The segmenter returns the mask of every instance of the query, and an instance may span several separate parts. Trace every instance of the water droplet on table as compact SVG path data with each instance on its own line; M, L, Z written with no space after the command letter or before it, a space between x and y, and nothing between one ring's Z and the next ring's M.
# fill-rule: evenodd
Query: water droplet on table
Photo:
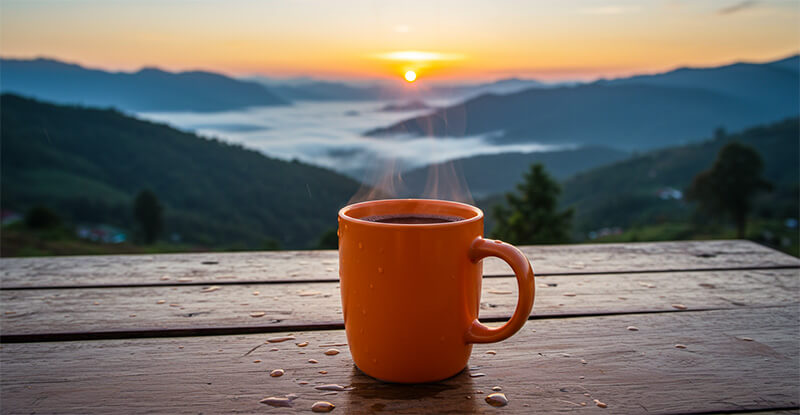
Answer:
M331 348L333 349L329 349L323 353L326 355L331 356L339 354L340 352L339 350L335 349Z
M352 387L348 388L341 385L335 384L325 384L321 385L315 386L315 389L319 390L328 391L349 391L353 389Z
M291 407L291 399L287 398L273 397L263 399L258 402L264 404L266 404L275 407Z
M297 339L293 336L283 336L281 337L276 337L267 339L268 344L269 343L278 343Z
M495 407L499 407L504 406L508 404L508 400L504 393L492 393L485 398L485 401L490 405Z
M279 377L284 375L285 371L282 369L275 369L270 372L270 376L273 377Z
M326 401L321 401L314 403L310 409L314 412L328 412L332 411L335 407L336 406L331 403Z

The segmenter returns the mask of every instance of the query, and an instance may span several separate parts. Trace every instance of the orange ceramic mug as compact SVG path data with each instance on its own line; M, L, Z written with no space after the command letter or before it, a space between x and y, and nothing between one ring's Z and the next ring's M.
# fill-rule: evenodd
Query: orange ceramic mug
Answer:
M339 251L342 305L346 332L351 353L356 366L370 376L385 381L411 383L436 381L453 376L465 368L474 343L498 342L511 336L524 325L532 309L535 289L533 268L526 257L516 248L508 244L483 238L483 212L478 208L457 202L414 199L397 199L364 202L347 206L339 211ZM519 290L518 304L511 319L500 328L489 328L478 321L482 276L482 258L496 256L508 262L516 274ZM459 221L428 224L403 224L372 222L362 218L381 215L429 215L454 216L464 219Z

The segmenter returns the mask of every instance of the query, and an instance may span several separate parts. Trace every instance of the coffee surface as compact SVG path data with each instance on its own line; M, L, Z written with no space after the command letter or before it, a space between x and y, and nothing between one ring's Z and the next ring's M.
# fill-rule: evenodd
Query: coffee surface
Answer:
M463 218L456 216L435 215L429 214L395 214L393 215L377 215L360 218L363 220L380 223L401 224L430 224L455 222L463 220Z

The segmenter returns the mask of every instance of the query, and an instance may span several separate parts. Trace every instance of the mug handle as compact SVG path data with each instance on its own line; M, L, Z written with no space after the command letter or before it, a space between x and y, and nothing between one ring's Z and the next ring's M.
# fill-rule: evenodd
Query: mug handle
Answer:
M532 265L523 253L514 246L495 240L488 240L478 236L472 243L469 250L469 257L472 262L476 263L484 258L491 256L497 257L508 263L516 274L519 292L517 306L510 320L500 327L496 328L491 328L484 325L476 318L468 329L464 339L468 343L489 343L502 341L517 332L526 322L532 310L535 292L534 274Z

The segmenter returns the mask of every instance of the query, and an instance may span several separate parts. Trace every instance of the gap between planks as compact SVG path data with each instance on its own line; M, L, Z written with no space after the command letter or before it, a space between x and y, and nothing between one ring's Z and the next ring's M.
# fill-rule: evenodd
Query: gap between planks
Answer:
M338 283L340 279L326 278L312 279L241 280L237 281L213 281L153 283L113 284L45 286L0 286L0 291L6 291L64 289L144 288L149 287L205 286L220 285L257 285L288 284L323 283ZM647 270L614 271L546 273L535 274L536 277L571 276L597 276L627 274L647 274L712 271L716 272L737 271L782 270L800 269L800 265L792 266L763 266L741 267L699 268ZM491 274L483 275L483 278L512 278L516 275L510 274Z
M286 325L274 326L246 326L186 328L148 330L125 330L46 333L0 335L0 344L56 342L112 340L185 337L214 336L227 336L253 334L286 332L323 331L344 330L344 324L340 322L322 322L313 324ZM725 308L698 308L683 310L658 310L618 311L587 313L568 313L556 315L530 315L527 320L546 320L591 318L596 317L680 313L692 313L714 311L766 309L773 308L786 308L786 304L761 306L743 306L735 309ZM479 319L484 323L498 323L507 321L510 317L491 317Z

